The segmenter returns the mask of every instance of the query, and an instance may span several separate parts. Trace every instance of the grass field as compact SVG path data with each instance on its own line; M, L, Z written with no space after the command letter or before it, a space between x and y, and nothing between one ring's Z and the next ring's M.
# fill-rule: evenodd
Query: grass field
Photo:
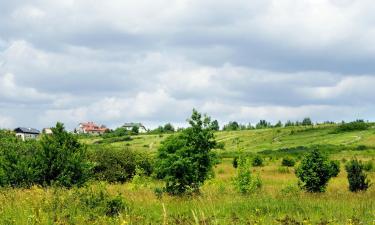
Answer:
M232 158L223 158L215 168L216 176L205 183L199 195L180 197L156 194L154 189L163 185L160 181L149 178L141 178L125 184L107 184L95 182L81 188L65 189L58 188L4 189L0 190L0 224L187 224L347 224L375 224L375 187L371 186L365 193L349 193L345 170L342 162L339 176L330 180L326 193L316 194L305 193L299 190L293 168L279 170L281 158L274 157L265 159L265 166L252 168L253 174L259 174L263 184L261 189L255 193L247 195L242 195L236 192L231 182L237 171L232 166ZM216 132L217 141L224 143L224 149L216 152L257 152L267 150L275 150L300 146L329 145L343 150L329 156L334 159L347 160L354 156L366 161L375 160L375 131L372 127L370 130L335 134L333 125L314 128L288 128L224 132ZM154 154L160 144L168 135L135 135L131 141L105 144L114 148L129 148L140 151L148 151ZM122 210L120 216L114 217L109 216L104 213L101 201L106 201L102 191L112 197L120 195L126 203L126 208ZM81 139L91 148L95 148L95 143L100 137ZM369 178L375 182L375 172L369 172ZM364 150L358 150L358 146L365 146ZM96 201L88 200L87 195Z

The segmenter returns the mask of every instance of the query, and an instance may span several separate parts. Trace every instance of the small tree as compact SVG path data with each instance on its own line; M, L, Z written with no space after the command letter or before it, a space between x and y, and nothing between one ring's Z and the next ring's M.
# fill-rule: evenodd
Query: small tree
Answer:
M306 118L304 118L302 122L302 125L305 126L311 126L312 124L312 122L310 118L308 117Z
M212 167L214 162L212 150L216 145L216 143L211 125L210 118L206 116L202 117L203 116L194 109L192 115L189 121L190 127L184 130L180 133L169 137L164 141L158 151L157 156L156 169L157 177L164 179L166 183L166 191L171 194L175 195L182 194L189 190L194 191L198 191L200 187L209 176L212 171Z
M215 131L219 131L220 129L220 128L219 124L217 120L213 120L215 121L212 121L212 129Z
M133 132L131 133L136 135L139 134L139 126L133 126L131 131Z
M308 153L302 160L300 166L296 170L296 175L300 180L300 184L302 188L309 192L324 192L328 183L328 182L331 177L331 168L328 159L317 150L314 150Z
M42 136L40 141L41 147L41 151L36 156L41 173L39 184L51 185L52 183L68 187L83 184L88 179L91 166L87 159L86 149L83 145L79 143L75 136L65 131L65 129L62 123L57 123L55 128L52 128L53 134Z
M256 167L260 167L263 166L263 160L261 156L257 155L252 159L252 166Z
M349 183L349 190L353 192L362 191L367 190L370 185L370 181L367 179L367 175L364 173L363 168L363 164L359 161L356 159L352 159L346 166L346 170L348 174L347 176Z
M239 157L238 160L238 168L236 177L234 177L233 181L234 185L238 192L242 194L247 194L252 192L262 187L262 182L259 176L255 177L251 176L250 165L249 160L243 157Z

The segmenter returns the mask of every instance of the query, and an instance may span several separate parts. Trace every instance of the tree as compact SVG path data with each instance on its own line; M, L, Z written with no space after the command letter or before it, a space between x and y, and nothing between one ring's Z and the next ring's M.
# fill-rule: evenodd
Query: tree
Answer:
M217 131L221 130L220 129L220 128L219 124L217 120L212 121L212 125L211 123L212 127L212 130Z
M312 123L311 119L307 117L308 118L304 118L302 122L302 125L305 126L311 126L312 124Z
M322 153L315 149L305 155L296 171L296 175L300 180L302 188L309 192L324 192L328 183L328 182L332 175L331 172L331 168L328 159Z
M64 125L61 123L57 123L55 128L52 128L53 134L42 136L40 141L41 147L41 151L36 156L41 173L41 177L39 179L39 183L45 185L57 184L63 186L70 187L74 185L82 185L89 177L89 173L91 166L88 160L87 161L86 148L81 144L80 144L75 136L65 131Z
M252 166L257 167L259 167L263 166L263 160L261 156L260 155L256 155L252 160Z
M203 116L195 110L194 109L191 117L188 121L191 126L180 133L170 136L164 141L158 150L156 165L156 169L157 177L162 179L167 183L165 188L168 193L175 195L182 194L189 190L194 191L198 191L200 187L209 176L212 171L213 162L213 154L211 151L216 145L213 131L211 128L212 125L209 117Z
M359 161L356 159L352 159L346 166L346 170L348 174L347 176L349 183L349 190L352 192L367 190L370 185L370 181L367 179L367 175L364 173L363 168L363 164Z
M234 131L239 130L240 126L239 126L238 122L234 121L230 121L226 126L225 124L223 130L230 131Z
M271 126L270 123L265 120L260 120L256 125L256 129L260 129L267 128Z
M273 126L276 127L282 127L283 125L281 121L280 120Z
M163 132L174 132L175 130L175 129L171 123L166 123L168 124L165 124L163 128Z
M132 133L135 134L139 134L139 126L133 126L132 129Z
M330 164L331 176L332 177L337 177L340 172L340 162L337 160L332 160L334 161L330 161L329 166Z

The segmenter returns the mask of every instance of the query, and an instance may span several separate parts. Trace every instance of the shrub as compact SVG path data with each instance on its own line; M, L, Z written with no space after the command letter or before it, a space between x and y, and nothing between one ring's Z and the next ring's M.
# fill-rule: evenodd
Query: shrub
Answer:
M252 166L256 167L260 167L263 166L263 159L260 155L256 155L252 160Z
M234 157L232 163L233 167L236 168L238 167L238 157Z
M286 157L282 159L282 161L281 165L284 166L289 167L293 167L295 164L295 160L291 158L287 157Z
M212 173L212 167L214 163L213 153L210 151L216 146L216 142L214 139L214 135L209 117L205 116L202 119L202 115L193 109L193 113L189 121L190 127L182 131L178 134L173 135L167 138L162 144L158 150L157 156L156 167L157 177L163 179L166 183L166 191L170 194L178 195L190 190L194 192L199 190L199 188Z
M329 162L331 177L337 177L340 172L340 162L337 160L333 160L335 161L331 161Z
M326 188L328 182L331 177L331 168L329 162L325 156L317 150L314 150L305 155L305 156L302 160L300 165L296 170L296 175L300 180L300 184L302 188L309 192L324 192Z
M13 134L9 133L1 135L0 148L0 186L23 187L29 187L33 185L38 179L41 175L41 171L38 167L38 161L36 160L36 156L40 150L40 145L35 141L23 141L17 138Z
M51 185L52 183L67 187L70 187L74 185L82 185L89 178L91 166L87 158L86 148L78 142L77 138L72 134L66 132L62 123L57 123L55 128L52 128L53 134L42 136L40 141L41 147L41 151L35 156L41 173L41 175L38 180L40 184L47 185Z
M356 159L352 159L346 166L346 170L348 174L347 176L349 183L349 190L352 192L362 191L367 190L370 185L370 181L367 179L367 175L363 172L363 164L359 161Z
M240 158L239 161L237 173L236 177L233 180L234 185L238 192L242 194L247 194L253 192L258 189L262 187L262 182L259 176L253 178L251 174L249 163L245 158Z
M282 166L280 167L278 167L277 171L280 173L289 173L290 172L288 167Z
M145 153L133 151L128 148L120 149L115 149L102 147L98 147L90 152L90 159L94 164L93 171L95 179L104 181L113 182L125 182L129 180L134 176L136 172L136 168L139 167L146 175L150 175L152 173L153 169L151 157Z
M340 125L336 128L336 132L347 132L354 131L367 130L370 126L370 124L365 122L362 120L358 120L348 123L344 123Z
M132 140L131 136L125 135L126 136L114 137L108 137L104 139L96 141L95 144L107 144L119 142L123 142L130 141Z

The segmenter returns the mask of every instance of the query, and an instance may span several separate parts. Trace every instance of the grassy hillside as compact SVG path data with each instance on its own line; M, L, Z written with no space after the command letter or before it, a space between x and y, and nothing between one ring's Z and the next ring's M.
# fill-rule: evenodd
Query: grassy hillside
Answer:
M294 127L236 131L221 131L216 133L216 138L218 142L224 144L224 150L217 150L221 153L227 153L240 151L251 152L257 152L267 150L276 150L304 146L306 147L318 145L328 145L345 150L368 150L375 149L375 129L373 128L363 131L355 131L351 132L335 133L336 125L321 125L313 127ZM154 153L158 148L160 144L169 134L162 135L143 135L133 136L131 141L125 141L108 144L102 144L115 148L122 148L127 147L136 150L142 150ZM99 136L90 138L80 139L91 147L95 147L95 142L101 139Z

